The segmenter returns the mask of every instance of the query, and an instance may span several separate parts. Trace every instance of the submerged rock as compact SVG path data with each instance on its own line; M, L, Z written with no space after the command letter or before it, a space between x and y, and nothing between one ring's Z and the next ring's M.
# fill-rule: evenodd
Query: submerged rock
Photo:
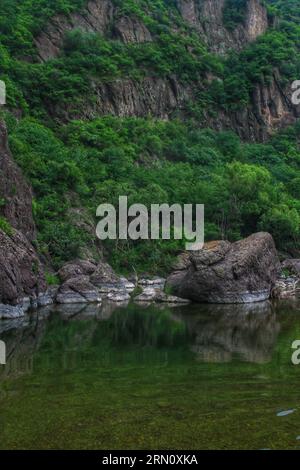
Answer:
M277 413L277 417L284 417L294 413L297 410L293 409L289 409L291 410L282 411Z
M211 303L248 303L262 301L268 299L275 284L280 267L277 253L272 236L267 233L257 233L243 240L233 243L226 241L218 241L205 244L203 249L196 252L183 253L180 257L174 271L167 280L167 285L175 295L198 302Z

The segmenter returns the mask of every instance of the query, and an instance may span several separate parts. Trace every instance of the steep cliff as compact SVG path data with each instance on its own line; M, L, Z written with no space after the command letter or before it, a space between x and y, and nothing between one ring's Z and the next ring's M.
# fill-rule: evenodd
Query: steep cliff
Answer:
M7 222L7 230L0 229L0 318L8 313L7 307L1 304L24 305L24 298L29 305L31 299L36 299L40 293L44 292L46 288L42 267L34 248L31 243L35 236L35 227L32 215L32 201L31 192L20 171L14 162L7 146L7 134L5 125L0 120L0 198L2 203L0 209L0 216L4 217Z
M227 112L219 110L217 117L212 118L207 115L207 121L209 125L217 130L232 129L243 139L249 141L256 141L263 142L267 140L277 131L287 126L294 124L300 116L300 107L293 104L291 100L291 94L290 87L281 85L281 77L278 70L274 70L271 80L266 84L257 84L251 95L251 100L249 105L240 110Z
M190 103L196 103L199 92L205 92L211 80L209 72L185 81L174 73L162 76L144 70L138 79L126 76L104 81L98 79L96 75L91 79L90 98L80 107L74 103L49 105L48 110L52 116L64 121L76 118L92 119L104 115L110 114L121 117L135 116L140 117L152 116L161 119L168 119L176 116L189 117ZM181 20L175 20L175 10L169 10L172 27L183 37L187 34L197 34L201 42L205 43L209 51L215 54L224 55L230 50L240 51L268 30L270 23L266 8L261 0L246 0L242 19L229 28L223 17L227 7L227 0L178 0L174 3ZM35 40L40 60L47 61L62 54L65 34L75 29L80 29L85 32L99 33L112 42L121 41L125 44L160 43L161 38L156 35L156 29L149 29L151 13L155 19L155 13L145 9L145 18L132 14L124 13L119 3L112 0L91 0L81 12L73 13L68 16L58 15L52 18L47 27ZM280 71L274 69L273 78L264 82L258 82L252 93L248 104L235 110L216 108L213 113L205 111L199 122L203 127L209 126L215 129L233 129L242 139L264 141L275 131L294 122L300 115L300 109L292 105L290 88L281 85Z
M62 46L64 37L66 32L76 29L80 29L86 32L93 32L102 34L117 39L121 40L126 43L140 43L152 40L151 34L144 23L139 19L135 17L122 16L112 0L90 0L87 4L85 9L79 13L73 13L67 17L63 15L58 15L53 18L47 28L36 39L36 43L41 60L47 60L58 55Z
M7 131L4 123L0 121L0 199L2 202L0 206L0 214L8 220L11 226L23 233L26 238L31 241L35 238L35 228L32 213L32 196L31 191L20 170L13 160L8 147L7 138Z
M139 43L148 42L153 40L152 34L141 18L124 14L119 6L116 6L113 0L90 0L83 11L78 13L73 13L67 17L63 15L58 15L52 18L47 28L35 39L41 60L47 60L58 55L62 46L63 40L66 32L78 28L86 32L94 32L102 34L113 39L118 39L126 43ZM193 28L207 45L210 50L217 53L225 54L230 48L239 50L265 32L269 24L267 10L260 0L247 0L244 21L230 31L224 24L224 10L226 6L226 0L177 0L175 3L180 14L185 23Z
M179 245L153 245L129 243L95 243L95 208L105 200L117 204L118 194L129 194L131 199L149 204L154 195L157 202L177 202L204 201L206 208L208 238L236 240L262 230L272 233L279 248L286 252L299 248L299 126L295 125L269 140L267 145L245 144L232 133L213 131L233 130L246 141L264 142L279 129L295 122L300 115L300 108L291 104L291 82L297 78L300 62L299 27L288 11L284 18L273 6L282 0L67 0L57 2L39 1L38 10L34 0L10 0L3 4L0 14L0 60L3 65L2 79L7 80L8 100L7 112L11 114L13 151L35 194L35 211L39 249L56 269L76 258L99 258L104 252L117 269L166 273L175 250L180 249ZM32 219L30 190L12 159L7 146L5 130L2 130L0 189L1 265L3 270L1 302L19 303L26 295L34 299L44 288L40 265L32 245L36 231ZM10 16L12 4L16 13Z
M226 0L207 0L203 1L197 0L177 0L177 4L180 12L185 21L195 29L196 29L208 46L211 51L218 53L225 54L230 49L240 50L248 43L254 40L266 31L269 25L267 11L265 7L260 0L249 0L246 4L244 18L242 22L230 30L224 25L224 9L226 6Z
M93 105L86 105L84 109L79 111L71 107L62 113L61 109L53 110L54 115L66 116L77 119L93 119L98 116L110 114L120 117L145 117L149 115L161 119L169 119L176 116L184 117L188 115L187 104L196 101L197 94L201 88L201 83L198 88L195 84L187 83L183 84L176 77L172 76L167 79L148 77L140 81L136 81L129 79L120 80L109 83L94 83L94 93L95 97ZM291 93L289 87L282 87L280 73L275 70L272 78L268 84L257 84L251 95L251 100L248 106L233 111L220 109L212 115L206 112L199 122L203 127L210 127L216 130L234 130L243 140L264 142L277 131L287 126L295 123L300 116L300 106L295 106L291 101Z

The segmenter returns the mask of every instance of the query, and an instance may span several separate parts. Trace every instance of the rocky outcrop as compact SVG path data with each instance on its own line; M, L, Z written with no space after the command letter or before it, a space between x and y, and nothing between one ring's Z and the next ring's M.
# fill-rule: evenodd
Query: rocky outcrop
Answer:
M70 31L77 29L87 32L95 32L105 35L110 38L120 40L125 43L138 43L149 42L154 39L147 27L139 17L124 15L118 6L111 0L90 0L85 8L78 12L72 13L68 16L62 15L57 15L51 19L48 26L35 40L40 60L47 60L58 56L62 47L65 34ZM268 18L267 11L260 0L248 0L246 8L244 21L236 27L233 31L229 31L224 25L223 16L225 0L177 0L176 4L179 12L188 25L195 29L212 52L224 54L230 49L239 50L265 32L268 27Z
M14 228L22 232L27 239L32 241L35 236L35 227L32 215L32 196L31 191L22 174L21 171L14 161L8 147L7 138L7 131L4 122L0 120L0 216L4 216Z
M277 280L272 293L272 297L276 299L286 299L295 297L300 295L300 259L285 259L281 264L281 271L280 275Z
M12 235L8 235L0 230L0 304L6 304L23 307L28 302L28 298L34 301L38 297L40 293L46 291L46 285L41 264L31 244L21 232L15 230ZM2 312L7 308L4 306ZM0 307L0 316L1 314L1 305Z
M9 230L0 230L0 317L10 318L22 315L26 309L32 305L43 301L42 297L46 289L46 285L42 266L33 246L31 243L35 236L35 228L32 215L32 201L31 192L19 169L13 160L8 148L6 129L4 123L0 121L0 214L8 223Z
M126 279L116 275L111 266L104 262L97 263L89 260L76 260L63 266L58 273L62 283L57 293L56 302L61 304L78 303L101 303L103 298L116 302L121 302L129 300L129 294L134 290L135 286Z
M166 120L179 115L183 117L187 115L187 104L197 100L196 96L200 89L204 89L202 84L194 85L180 82L177 77L160 78L146 77L138 82L131 79L121 79L107 83L94 83L93 88L94 103L86 104L83 110L70 106L66 109L59 108L55 109L49 109L50 113L63 121L70 119L94 119L101 115L114 115L120 117L146 117L150 115L156 118ZM296 106L291 102L291 92L289 87L282 87L279 71L274 71L273 78L267 83L257 84L253 91L248 105L240 109L232 111L219 109L217 113L205 113L200 125L204 127L210 127L216 130L234 130L243 140L265 142L276 131L294 123L300 116L300 105Z
M243 240L233 243L221 241L207 243L201 251L185 253L180 257L174 271L167 280L167 285L175 295L198 302L215 303L246 303L262 301L268 299L275 284L280 267L274 242L270 234L264 233L257 233Z
M56 298L56 302L60 304L85 303L101 303L102 300L99 293L95 287L91 284L88 276L81 275L72 278L63 283L59 290Z
M196 101L200 90L204 90L212 77L203 77L197 82L196 76L194 83L182 83L177 76L159 77L150 75L138 80L123 78L100 84L97 80L90 86L93 98L83 109L70 105L66 108L57 107L49 109L49 113L54 117L64 121L71 119L93 119L99 116L110 114L121 117L145 117L150 115L160 119L169 119L175 116L187 116L190 103ZM266 141L274 131L293 123L300 117L300 106L296 107L291 102L291 90L283 87L278 71L274 71L273 79L264 84L258 84L252 93L250 104L236 111L217 109L216 112L204 115L201 125L219 130L234 130L242 139L250 141ZM100 33L113 40L120 40L125 43L140 43L156 40L141 19L133 15L124 14L120 8L111 0L91 0L81 12L73 13L68 16L58 15L51 19L48 26L35 41L41 61L55 57L60 53L65 35L69 31L79 28L84 31ZM223 54L230 49L240 50L268 29L268 17L266 9L261 0L247 0L244 20L231 31L224 24L224 14L225 0L176 0L177 8L186 23L196 31L212 52Z
M250 105L236 111L219 111L218 116L213 118L206 116L207 124L217 130L232 129L244 140L251 141L265 141L276 131L294 123L300 116L300 106L294 105L291 101L291 91L288 85L284 87L281 83L281 78L279 72L275 70L272 78L267 84L257 84L251 95Z
M100 115L112 114L121 117L145 117L149 115L162 119L167 119L171 117L174 112L184 108L188 100L192 99L194 95L194 91L190 85L180 83L176 77L160 78L146 77L138 82L130 79L122 79L114 81L110 83L94 84L94 93L95 99L93 105L87 105L84 110L78 112L77 110L68 110L67 114L73 118L78 118L83 117L89 119L95 118ZM53 114L57 114L61 110L53 110Z
M78 260L66 264L59 270L58 274L61 281L63 283L73 278L81 276L89 276L93 274L97 268L97 264L92 260Z
M289 276L287 277L283 275L278 278L272 291L272 298L277 299L287 299L295 297L300 293L300 278L296 276Z
M229 31L224 24L223 17L226 0L205 0L200 2L199 0L177 0L177 5L180 12L185 21L201 35L210 50L217 53L225 54L230 49L240 50L248 43L254 40L266 31L269 25L267 11L261 0L248 0L246 8L244 21L236 26L233 31Z
M126 16L120 18L115 22L114 27L114 36L118 39L125 43L137 43L152 42L152 35L144 24L137 18L133 18Z
M143 22L137 17L120 16L119 10L111 0L90 0L82 11L70 14L69 16L57 15L52 18L47 28L37 37L35 41L40 59L44 61L58 56L63 45L64 38L67 32L77 29L87 32L99 33L124 42L125 43L137 43L148 42L152 40L151 34Z
M110 26L114 16L114 6L112 0L93 0L88 2L84 10L80 12L73 13L68 16L58 15L52 18L48 26L35 40L39 56L43 60L47 60L56 57L60 52L66 32L76 29L80 29L87 32L97 32L102 34L106 33Z

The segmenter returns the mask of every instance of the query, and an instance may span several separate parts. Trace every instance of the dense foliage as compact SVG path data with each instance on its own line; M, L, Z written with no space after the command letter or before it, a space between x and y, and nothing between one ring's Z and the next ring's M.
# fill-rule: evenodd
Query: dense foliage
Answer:
M55 13L69 14L84 7L86 0L2 0L0 15L0 78L7 83L9 111L5 116L10 129L10 142L13 153L34 188L34 213L38 228L38 246L41 253L50 255L55 267L76 256L90 243L91 235L75 218L74 208L80 208L80 217L93 222L97 205L103 202L117 203L119 195L128 195L131 202L156 203L206 203L206 239L223 237L236 240L257 230L271 231L281 249L293 251L300 248L300 125L283 131L266 144L242 144L234 133L199 129L204 114L239 109L248 104L254 87L258 82L267 83L275 68L279 70L282 84L300 77L300 44L299 7L297 1L268 0L269 14L279 18L266 34L240 52L230 52L225 58L210 53L200 39L182 20L173 0L114 0L126 14L140 17L154 36L154 42L142 44L125 44L100 35L73 30L66 35L61 56L46 62L39 62L33 38ZM93 84L128 77L138 80L149 73L153 76L177 76L179 80L199 87L198 99L185 108L185 122L174 119L168 123L151 119L103 117L90 121L72 120L72 109L77 112L95 99L92 92ZM173 256L183 246L178 242L139 242L133 243L106 243L111 262L121 270L139 269L153 271L163 271L167 269ZM227 0L223 19L227 28L231 29L244 20L245 2ZM204 79L208 71L215 78L208 83ZM22 119L13 118L16 110L22 110ZM9 229L1 219L0 226ZM71 112L66 119L66 108Z
M146 119L105 117L91 122L75 121L61 128L57 135L35 120L25 119L20 123L11 122L11 147L15 157L32 183L35 196L34 210L39 230L40 249L50 253L56 265L75 256L77 251L87 243L86 232L74 224L74 216L70 208L76 203L82 205L92 218L99 203L108 202L118 206L119 195L128 195L129 203L140 202L150 207L150 203L206 203L206 235L209 239L222 237L234 240L258 230L271 231L282 249L288 249L300 243L300 209L300 153L298 145L300 138L300 125L283 132L267 144L242 144L233 132L218 133L208 129L200 130L192 125L182 123L178 121L162 122ZM174 252L183 246L178 242L153 242L130 245L123 243L110 246L112 260L117 267L127 269L141 264L144 269L166 269Z

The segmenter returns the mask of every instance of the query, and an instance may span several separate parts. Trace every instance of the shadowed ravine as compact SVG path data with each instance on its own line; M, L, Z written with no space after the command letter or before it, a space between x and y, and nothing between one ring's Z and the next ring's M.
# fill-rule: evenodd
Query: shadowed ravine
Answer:
M96 449L106 448L201 449L261 448L288 449L299 449L300 421L300 367L291 364L291 343L300 337L300 301L276 303L254 304L250 306L196 306L169 308L130 306L77 307L42 310L30 317L15 321L1 321L0 326L0 337L7 345L7 364L0 369L0 405L0 448L55 449L81 448ZM281 413L289 410L296 410L289 414Z

